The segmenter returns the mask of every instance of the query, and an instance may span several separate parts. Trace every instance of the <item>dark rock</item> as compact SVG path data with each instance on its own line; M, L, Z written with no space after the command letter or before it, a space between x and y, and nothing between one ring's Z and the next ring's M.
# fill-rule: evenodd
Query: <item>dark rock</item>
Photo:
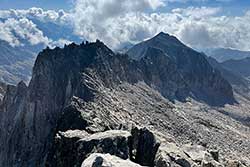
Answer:
M69 130L65 132L58 132L55 137L54 141L53 146L50 151L47 158L46 165L48 167L58 166L59 167L68 166L72 166L72 164L76 164L79 157L78 158L77 145L77 141L90 135L87 132L78 130Z
M59 132L56 136L54 146L51 153L47 159L47 166L55 166L59 167L68 166L80 166L84 159L86 159L90 154L95 153L108 153L119 157L123 159L129 158L129 144L131 135L129 132L116 130L103 132L101 133L97 133L90 135L83 131L75 130L76 131Z
M132 136L132 147L130 153L131 151L131 159L135 162L143 166L154 166L154 162L155 156L160 145L160 144L159 140L158 142L154 134L146 128L139 129L136 127L134 127L131 132Z
M217 150L209 150L209 152L212 156L215 161L219 162L219 151Z
M73 130L75 129L82 130L86 130L86 127L89 126L89 122L83 118L79 104L78 102L77 104L77 100L73 100L75 99L74 97L70 105L64 108L62 115L58 122L58 126L57 131L65 131L69 129Z
M1 103L4 97L7 87L7 85L1 82L0 83L0 106L1 104Z

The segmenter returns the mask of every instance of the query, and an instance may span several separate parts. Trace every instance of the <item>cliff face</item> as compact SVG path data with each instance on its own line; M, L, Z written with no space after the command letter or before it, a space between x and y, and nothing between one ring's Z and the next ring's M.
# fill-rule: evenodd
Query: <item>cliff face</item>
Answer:
M5 84L1 82L0 83L0 104L1 102L2 101L6 91L6 84Z
M228 102L232 102L233 97L231 88L229 84L215 72L199 54L188 48L179 52L178 48L173 48L177 55L176 60L167 52L153 47L147 49L144 55L139 59L135 60L131 59L126 55L116 55L100 41L92 43L78 45L72 44L64 48L46 49L39 54L34 66L32 78L28 88L22 81L16 87L9 86L0 109L0 128L1 132L0 141L0 166L44 166L49 151L52 146L54 137L56 133L60 128L59 123L65 113L74 111L74 107L87 115L83 123L87 120L88 124L82 127L82 129L92 133L109 129L116 129L126 124L126 119L124 124L118 125L122 119L109 113L120 109L109 105L114 105L112 91L120 88L120 92L133 94L133 89L128 93L129 88L135 86L135 90L139 91L144 97L148 96L156 102L165 100L155 92L159 92L166 98L172 100L185 100L186 97L192 97L192 93L196 93L196 87L200 96L195 95L194 98L209 97L208 92L216 92L217 98L223 97L219 104ZM140 108L140 97L136 96L135 101L137 114L150 110L154 110L154 107L148 107ZM122 107L120 110L130 108L133 112L133 104L128 103L127 105ZM142 105L153 105L149 100L145 99ZM160 107L171 108L166 101ZM88 108L95 117L92 117L86 114ZM63 130L69 129L73 126L66 124ZM95 118L105 120L96 124ZM184 55L184 61L181 57L183 52L188 53ZM124 84L130 85L126 87L118 87ZM130 96L124 99L129 101ZM76 96L79 100L74 100ZM131 122L136 122L136 120L131 120ZM126 116L130 113L124 113ZM138 116L138 120L142 119Z

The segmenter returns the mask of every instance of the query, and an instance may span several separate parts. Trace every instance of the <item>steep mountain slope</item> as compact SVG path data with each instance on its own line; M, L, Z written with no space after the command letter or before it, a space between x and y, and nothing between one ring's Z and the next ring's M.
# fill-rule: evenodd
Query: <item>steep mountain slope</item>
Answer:
M182 43L175 37L161 32L153 38L144 42L138 44L131 48L127 53L132 59L139 60L148 54L155 55L157 52L154 50L157 50L168 57L169 61L176 65L177 71L182 79L186 82L187 86L190 90L191 94L198 100L204 101L212 105L218 105L222 104L226 102L234 102L232 89L230 84L221 76L219 72L213 69L206 59L204 55L186 46ZM151 51L153 47L154 51L152 52Z
M222 63L223 66L228 69L249 79L250 77L250 58L244 58L246 59L236 60L229 60Z
M7 42L1 41L0 42L0 81L11 84L15 84L21 81L22 80L26 82L28 82L30 78L33 64L35 59L35 53L29 51L23 48L10 46Z
M187 74L184 78L181 66L163 51L156 48L149 48L142 58L135 60L131 59L126 55L116 54L101 42L77 45L72 44L62 49L58 47L52 50L48 48L42 51L36 59L31 81L28 87L22 81L16 86L8 86L6 94L0 107L0 166L54 166L67 166L68 162L79 165L89 154L95 152L112 153L124 159L131 155L131 159L142 165L152 166L154 162L154 157L158 151L159 144L150 132L144 129L133 131L134 141L139 140L131 144L127 132L118 133L111 130L130 130L132 125L141 126L147 126L151 129L159 132L164 140L176 142L177 146L189 143L202 145L208 149L215 147L221 150L221 159L226 162L225 158L236 158L247 164L250 147L250 132L249 128L231 117L222 109L218 112L217 108L192 100L191 86L204 84L207 80L200 76L195 77L196 85L190 80L186 82ZM204 63L201 67L207 67L209 80L216 85L206 88L210 91L216 91L222 97L230 97L228 102L231 102L232 97L230 86L225 89L217 89L221 84L228 85L226 81L218 75L210 72L211 66L196 52L198 61ZM173 161L179 164L183 162L187 163L185 159L180 160L177 155ZM175 100L189 97L189 102L184 103ZM189 59L189 53L184 57L192 63ZM196 163L203 163L202 159ZM71 157L74 161L68 161ZM126 149L129 144L130 150ZM179 50L175 47L177 54ZM170 102L174 100L176 104ZM227 101L223 101L225 106ZM57 146L55 150L53 146Z
M207 51L206 52L207 55L214 58L219 62L223 62L229 60L238 60L243 59L249 57L250 57L250 52L248 51L244 51L229 49L221 48L217 48L219 49L215 49Z

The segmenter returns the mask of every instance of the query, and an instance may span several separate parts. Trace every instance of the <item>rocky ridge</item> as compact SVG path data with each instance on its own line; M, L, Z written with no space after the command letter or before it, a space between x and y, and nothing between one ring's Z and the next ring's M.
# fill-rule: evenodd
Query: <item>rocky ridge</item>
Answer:
M168 55L159 49L149 48L144 56L137 60L131 59L126 55L114 53L101 42L97 42L78 45L72 44L64 48L46 49L38 55L33 71L32 79L28 87L22 81L16 86L9 86L0 108L0 128L1 132L0 141L0 166L53 166L55 162L58 166L73 163L78 166L85 163L90 164L95 157L101 157L90 154L94 153L110 154L123 159L129 158L133 162L143 165L150 166L157 165L156 158L161 147L170 142L180 146L180 150L185 144L202 145L206 150L214 147L221 148L222 164L226 163L227 158L233 159L241 156L239 163L248 163L247 155L249 155L249 128L234 120L229 116L211 109L206 103L202 103L195 101L199 96L192 100L193 85L204 87L204 77L195 80L196 84L192 81L187 82L183 77L188 77ZM201 58L196 61L201 60L208 69L209 80L218 84L209 88L211 92L217 92L222 97L229 97L228 102L230 104L234 98L230 86L220 90L221 84L229 84L222 77L214 72L209 64ZM169 161L178 165L178 157L171 158L165 157L160 158L164 163ZM132 128L134 126L149 127L153 132L146 129ZM165 142L156 142L157 135ZM102 157L104 163L105 158L110 159L109 155ZM188 58L189 52L183 55ZM202 160L197 164L202 166ZM222 100L224 105L228 101ZM200 95L204 93L199 90ZM223 126L224 122L228 126ZM211 140L211 135L215 137ZM149 138L149 142L144 141ZM86 157L87 162L83 162ZM229 146L234 143L233 147Z

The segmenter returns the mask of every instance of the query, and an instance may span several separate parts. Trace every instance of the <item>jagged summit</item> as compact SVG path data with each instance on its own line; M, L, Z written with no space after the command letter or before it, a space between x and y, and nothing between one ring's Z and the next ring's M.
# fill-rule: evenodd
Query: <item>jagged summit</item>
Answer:
M112 52L104 43L97 39L96 42L87 42L89 41L84 42L84 41L80 44L79 45L75 43L74 42L64 46L63 48L57 47L56 47L52 49L49 47L47 47L44 49L38 54L38 58L42 55L43 57L50 54L50 55L59 56L64 56L67 54L65 53L60 55L59 53L68 52L74 52L76 50L87 49L91 50L96 50L100 49L105 50Z
M156 35L156 36L149 40L149 41L156 42L165 43L165 45L167 44L173 46L173 45L186 46L174 36L167 33L161 32L160 33Z

